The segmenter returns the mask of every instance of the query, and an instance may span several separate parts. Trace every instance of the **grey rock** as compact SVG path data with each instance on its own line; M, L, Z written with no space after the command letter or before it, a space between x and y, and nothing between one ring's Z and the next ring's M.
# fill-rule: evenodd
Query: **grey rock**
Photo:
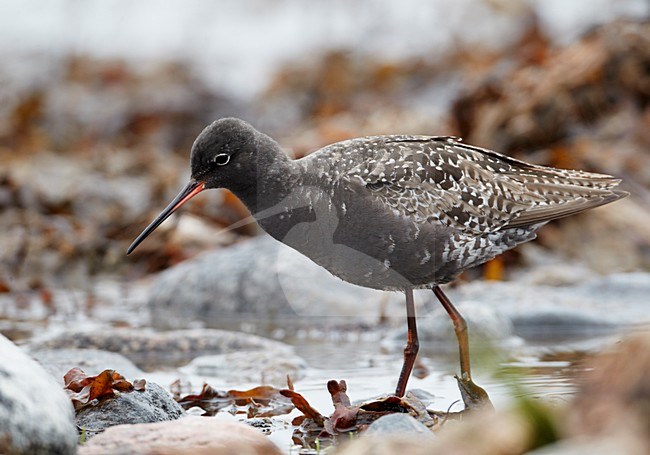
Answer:
M611 333L620 326L610 322L602 317L594 316L590 311L584 312L577 309L547 306L541 308L532 310L525 314L520 314L513 317L512 321L518 335L528 340L544 340L550 337L557 340L566 337L570 338L585 335L594 335Z
M369 435L376 435L380 436L387 435L409 435L424 439L430 439L434 438L434 434L423 424L410 415L405 413L395 413L385 415L374 421L367 429L364 434Z
M411 404L418 402L420 403L421 407L425 409L436 400L436 396L430 392L422 389L409 389L406 396Z
M30 350L35 351L49 349L76 348L90 348L120 353L144 370L158 369L163 366L178 366L186 364L194 358L202 355L227 353L239 351L252 351L266 349L276 349L291 352L291 347L283 343L250 334L212 329L198 329L162 332L140 329L100 329L102 330L68 332L46 339L35 341L30 344Z
M287 374L294 381L303 378L308 367L304 359L292 353L285 350L268 349L260 351L246 351L210 356L202 356L194 359L188 366L181 369L182 372L193 375L214 377L226 382L233 383L250 382L284 387L287 383Z
M618 325L646 323L650 321L650 315L647 310L648 295L650 295L650 273L639 272L635 273L620 273L591 279L570 285L554 286L533 284L525 279L511 282L491 282L477 281L449 290L449 296L454 303L473 301L494 308L513 321L516 333L522 332L522 337L531 327L542 328L549 333L558 332L564 334L571 331L581 335L590 330L601 331Z
M243 423L212 417L187 416L176 421L147 424L125 425L112 427L79 448L79 455L104 455L177 454L230 455L235 454L258 455L279 455L283 453L259 430Z
M584 274L584 269L579 266L574 270L567 266L554 271L562 275L573 275L569 280L550 280L557 285L539 284L542 275L552 269L552 265L548 265L545 273L539 268L520 274L515 281L475 281L446 289L446 293L467 321L469 326L470 342L474 345L489 341L498 347L509 349L522 347L522 338L537 343L552 340L553 345L562 350L593 350L603 346L611 336L617 335L626 325L649 323L650 317L647 308L647 297L650 293L650 272L624 273L601 276ZM450 318L429 292L422 295L433 310L428 315L421 311L417 320L421 344L425 348L432 343L440 343L436 348L458 349ZM402 349L406 336L405 328L401 327L391 333L383 343L388 349ZM584 282L574 277L581 274L585 277Z
M87 437L91 437L109 427L122 424L130 424L158 422L178 419L185 412L164 388L154 383L147 382L144 391L136 391L125 393L120 393L117 397L99 401L96 406L88 406L80 410L77 414L76 421L78 427L84 429Z
M358 287L341 281L290 248L267 236L261 236L225 249L205 253L168 270L159 275L148 300L153 327L164 329L188 327L198 324L209 327L230 327L248 323L256 333L272 333L276 329L289 330L296 326L357 322L374 323L382 313L400 319L404 311L404 296L400 293L386 293ZM511 335L505 325L508 318L525 336L529 326L544 326L564 333L568 328L582 334L586 328L600 330L607 326L650 321L644 304L650 292L650 274L645 272L615 274L602 277L591 273L582 266L567 264L560 266L546 264L509 282L474 281L448 290L448 294L455 305L475 305L497 313L483 315L500 321L498 327L506 329L503 336ZM419 291L415 299L428 302L436 309L439 305L430 291ZM548 318L553 314L558 314L558 320L572 321L561 327Z
M71 402L59 384L35 361L6 338L0 335L0 453L21 454L72 454L76 453L77 431L74 425L74 412Z
M81 369L88 375L96 375L104 370L109 369L115 370L126 378L130 380L144 377L144 372L137 367L128 359L122 355L116 353L95 349L56 349L48 350L34 351L30 353L38 362L62 384L64 375L71 369L77 367Z
M399 315L403 310L403 295L396 293L385 293L352 285L330 275L327 271L292 249L264 235L227 248L202 254L160 274L148 301L153 326L160 329L174 329L187 327L198 323L208 327L224 328L243 323L254 325L257 333L269 333L278 328L286 329L295 324L304 324L306 320L313 324L358 321L378 321L382 310L382 302L389 302Z
M455 306L467 321L471 344L487 342L500 344L515 343L513 325L510 319L493 307L478 302L466 301ZM452 322L445 310L440 307L435 309L430 314L417 318L417 327L420 342L425 344L436 343L450 347L455 351L457 347L457 340ZM388 347L402 349L406 339L406 327L401 327L393 331L384 344Z
M496 309L488 305L478 302L464 302L456 306L463 316L468 324L468 328L473 337L482 339L497 340L504 340L513 336L513 325L509 318ZM442 308L438 308L427 316L420 319L418 327L422 333L421 339L435 341L456 340L453 324L448 314Z

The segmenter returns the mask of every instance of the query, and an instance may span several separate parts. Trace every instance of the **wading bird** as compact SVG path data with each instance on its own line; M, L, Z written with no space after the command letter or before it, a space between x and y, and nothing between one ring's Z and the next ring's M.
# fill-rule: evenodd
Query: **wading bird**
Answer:
M489 402L486 392L472 382L467 327L465 321L440 288L440 284L449 283L465 270L483 263L523 242L533 240L539 228L550 221L618 200L629 194L615 189L621 181L608 175L550 168L526 163L489 150L465 144L451 137L400 135L362 137L329 145L301 159L291 160L273 139L239 119L225 118L214 122L200 133L191 150L191 180L172 202L137 238L128 249L128 254L178 208L205 189L226 188L238 197L268 234L298 251L343 280L368 288L405 292L408 332L403 365L394 394L403 396L419 349L413 297L413 289L427 288L432 290L451 318L459 343L461 375L458 379L465 402Z

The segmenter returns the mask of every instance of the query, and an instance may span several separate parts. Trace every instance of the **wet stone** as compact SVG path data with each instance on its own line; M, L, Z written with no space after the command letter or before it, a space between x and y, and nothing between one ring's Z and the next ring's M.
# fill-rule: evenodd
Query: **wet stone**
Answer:
M107 369L114 370L126 377L132 379L143 378L144 372L137 367L128 359L124 356L116 353L95 349L54 349L52 350L43 350L30 352L32 356L50 373L59 381L63 384L63 377L69 370L76 367L82 369L87 375L91 376L96 375Z
M177 419L184 414L183 410L167 391L155 383L147 382L144 391L136 391L125 393L120 393L117 397L99 401L97 405L86 406L77 413L76 421L78 427L84 429L87 437L91 437L109 427L125 424L150 423Z
M556 332L564 335L572 331L580 335L591 330L599 331L617 326L650 322L650 316L647 311L647 300L650 293L650 273L644 272L620 273L595 277L569 285L555 286L531 284L524 275L521 280L509 282L495 282L475 281L449 290L449 298L460 306L464 302L475 302L498 311L513 322L515 332L523 336L526 328L533 327L549 334Z
M225 328L244 323L248 326L253 326L256 333L270 333L275 329L291 330L292 325L340 323L348 323L352 320L376 322L382 313L382 302L389 303L395 314L402 315L404 296L398 293L385 293L352 285L330 275L327 271L289 247L264 234L231 247L206 253L176 266L160 274L152 289L148 302L153 326L159 329L178 329L199 323L209 327Z
M217 378L221 381L234 384L245 382L274 385L280 387L286 386L288 374L293 381L303 378L308 367L304 359L286 350L268 349L269 350L235 352L226 354L197 357L187 366L180 370L186 373L204 377L208 376Z
M34 351L39 350L69 348L89 348L121 353L140 368L151 371L166 366L178 366L186 364L194 358L204 355L220 354L241 351L252 351L268 349L274 349L290 353L292 348L283 343L249 334L212 329L197 329L165 332L137 329L100 329L102 330L68 332L30 344L30 349Z
M125 425L110 428L79 448L79 455L111 455L117 453L124 455L157 454L168 453L187 455L222 455L239 454L262 455L278 455L282 453L261 431L246 424L212 417L189 416L172 422L164 422L149 424Z
M470 335L470 344L488 342L503 345L519 344L514 335L513 324L509 318L495 308L480 302L469 301L460 303L457 308L467 322ZM422 345L436 344L438 348L442 347L457 350L457 341L452 322L444 309L437 307L430 314L417 318L419 340ZM406 338L406 328L400 328L393 331L385 345L390 348L402 349Z
M410 415L403 413L393 413L381 417L373 422L364 433L368 435L407 435L418 438L426 439L433 438L434 434L423 424Z
M77 440L77 433L74 423L72 404L60 385L36 362L6 338L0 335L0 453L21 454L74 454Z
M512 320L518 335L528 340L542 340L550 336L556 339L579 337L583 335L588 336L604 335L615 332L620 326L589 314L583 314L580 310L561 308L541 308L522 316L515 316Z
M513 326L509 318L501 312L494 308L479 302L464 302L456 307L461 313L465 319L471 332L473 337L483 339L496 341L501 340L505 340L513 336ZM455 340L455 334L453 326L449 317L445 310L439 307L432 312L432 314L421 319L419 326L422 332L421 339L427 341Z
M274 426L273 419L266 417L260 418L251 418L246 420L245 423L250 426L259 430L264 434L269 435L273 430Z

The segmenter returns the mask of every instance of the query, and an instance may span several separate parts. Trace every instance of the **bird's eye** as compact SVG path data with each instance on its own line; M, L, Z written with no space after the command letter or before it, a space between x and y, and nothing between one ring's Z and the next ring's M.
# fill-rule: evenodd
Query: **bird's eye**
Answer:
M223 153L225 154L218 154L213 158L213 162L218 165L221 166L228 164L230 160L230 156L231 155Z

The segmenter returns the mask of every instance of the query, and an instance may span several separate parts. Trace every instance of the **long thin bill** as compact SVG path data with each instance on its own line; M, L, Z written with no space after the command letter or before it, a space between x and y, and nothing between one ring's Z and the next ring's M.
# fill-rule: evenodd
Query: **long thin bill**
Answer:
M131 253L139 244L161 224L180 207L185 203L205 189L205 182L199 181L190 181L173 200L143 231L130 246L127 251L127 255Z

